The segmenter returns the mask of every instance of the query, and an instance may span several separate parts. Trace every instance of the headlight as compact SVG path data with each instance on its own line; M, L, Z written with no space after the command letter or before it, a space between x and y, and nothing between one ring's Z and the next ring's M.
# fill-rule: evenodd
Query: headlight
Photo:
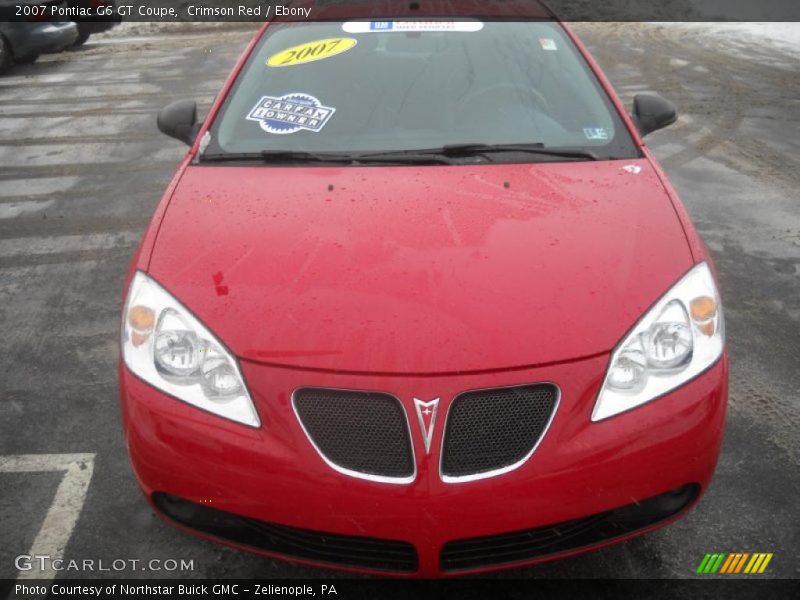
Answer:
M612 355L607 373L592 415L592 421L599 421L648 402L686 383L714 364L724 351L724 326L721 303L712 275L706 263L699 263L650 309L618 346Z
M225 418L255 427L261 424L235 359L215 336L161 286L141 272L137 272L131 284L123 314L122 335L122 350L125 363L132 372L151 385L180 400Z

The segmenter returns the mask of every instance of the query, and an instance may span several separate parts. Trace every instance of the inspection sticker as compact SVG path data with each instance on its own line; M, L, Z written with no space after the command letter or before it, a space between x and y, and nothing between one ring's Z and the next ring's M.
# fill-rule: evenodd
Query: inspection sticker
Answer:
M327 38L301 44L288 48L269 57L266 64L271 67L282 67L298 65L312 62L332 57L345 52L357 45L357 40L353 38Z
M551 51L557 51L557 46L554 40L550 38L539 38L540 45L544 50Z
M473 20L466 20L462 21L359 21L345 22L341 28L348 33L393 32L476 32L483 29L484 23Z
M316 97L303 93L291 93L279 97L263 96L247 116L247 120L258 122L263 130L272 134L289 134L304 130L315 132L320 132L330 119L336 109L332 107L323 106Z
M584 128L584 133L586 138L590 140L608 140L608 131L604 128Z

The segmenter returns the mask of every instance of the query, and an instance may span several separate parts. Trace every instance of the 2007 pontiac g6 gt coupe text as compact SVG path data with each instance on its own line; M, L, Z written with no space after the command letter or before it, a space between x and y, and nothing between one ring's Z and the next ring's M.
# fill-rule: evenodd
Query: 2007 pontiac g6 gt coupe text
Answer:
M483 14L448 14L432 3L376 7L365 2L362 13L321 6L315 21L269 23L255 36L202 124L191 101L174 102L158 115L161 130L192 145L149 225L128 273L122 322L120 376L125 435L136 477L155 510L181 529L249 551L315 565L395 575L442 576L534 563L592 550L651 531L684 515L708 487L721 448L727 399L727 365L721 304L711 260L675 193L641 137L676 120L675 107L656 95L638 95L629 117L599 68L570 30L537 3L526 18L500 19L485 2Z

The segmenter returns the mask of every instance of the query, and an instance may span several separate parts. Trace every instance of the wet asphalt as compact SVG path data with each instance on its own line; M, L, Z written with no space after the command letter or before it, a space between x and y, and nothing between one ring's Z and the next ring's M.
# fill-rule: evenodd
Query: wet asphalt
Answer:
M0 77L0 455L94 453L94 476L65 552L66 559L186 559L195 563L190 572L144 572L128 569L101 575L133 577L336 577L333 573L260 558L189 537L162 523L145 504L133 479L121 434L116 383L117 324L123 276L132 252L186 147L157 133L154 114L173 99L194 98L205 111L253 30L245 26L161 35L142 24L135 30L97 37L82 50L50 56ZM731 392L727 436L712 488L693 513L673 526L622 545L572 559L503 573L498 577L620 577L631 578L692 577L705 552L774 552L766 577L800 577L800 434L800 66L798 60L734 40L709 40L692 28L652 25L585 24L576 27L627 104L639 91L658 91L678 104L682 117L675 126L648 138L713 254L720 272L731 358ZM17 576L13 557L28 552L49 510L61 477L55 472L0 474L0 578ZM68 573L69 578L98 576L89 571Z

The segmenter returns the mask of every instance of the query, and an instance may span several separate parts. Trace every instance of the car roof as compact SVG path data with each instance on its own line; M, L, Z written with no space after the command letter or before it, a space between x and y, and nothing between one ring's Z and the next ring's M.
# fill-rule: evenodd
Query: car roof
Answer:
M449 17L453 18L462 17L493 19L556 20L555 14L542 0L493 0L489 2L482 0L376 0L372 1L360 0L302 0L291 4L292 8L311 8L310 17L293 15L275 16L274 21L313 20L376 19L434 17L440 18Z

